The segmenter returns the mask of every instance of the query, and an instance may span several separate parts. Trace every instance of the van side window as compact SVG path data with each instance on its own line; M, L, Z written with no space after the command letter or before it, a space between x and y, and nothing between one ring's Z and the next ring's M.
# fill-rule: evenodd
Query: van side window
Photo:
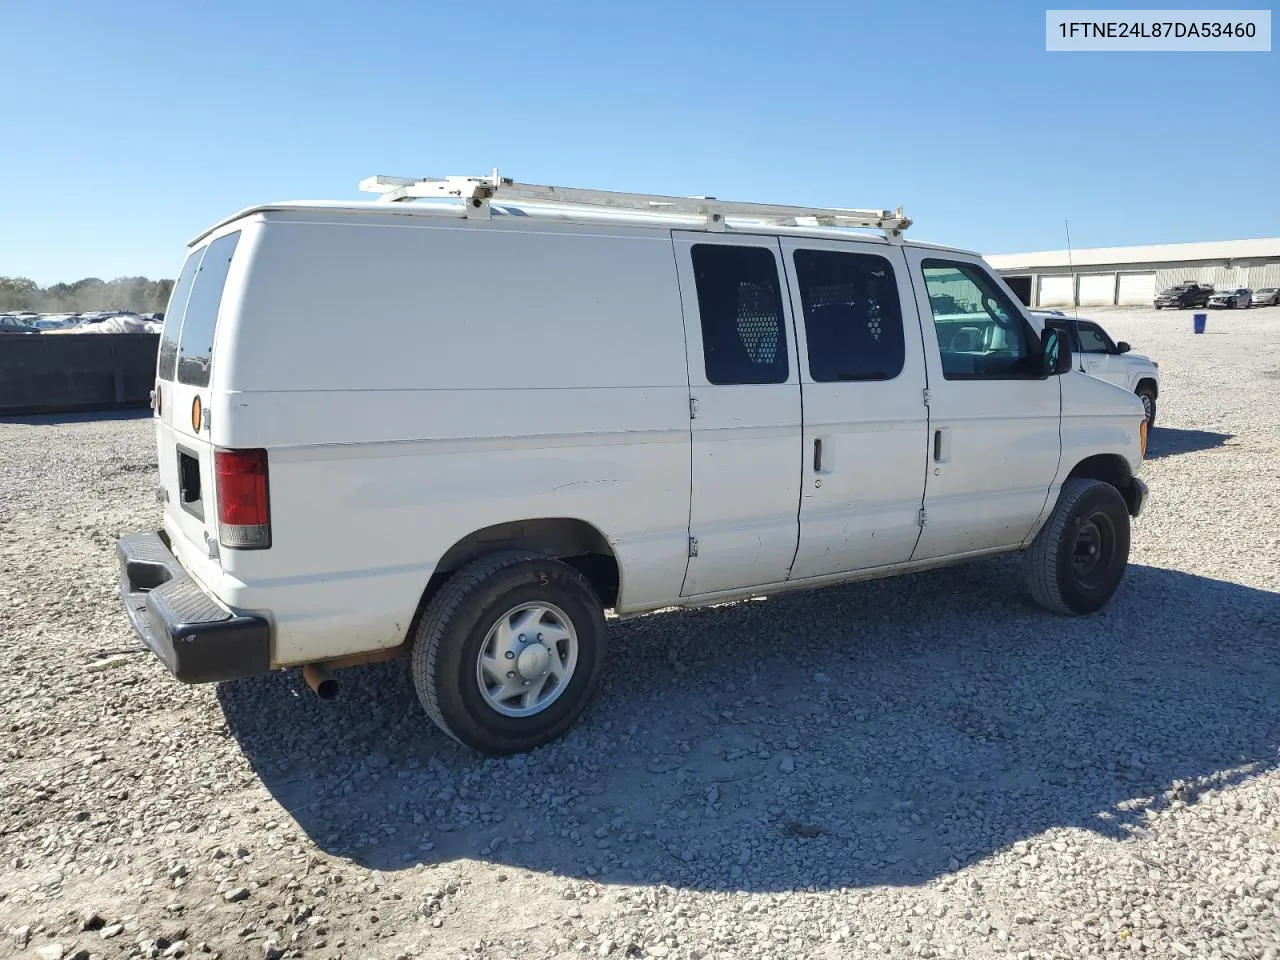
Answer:
M925 259L921 263L945 380L1039 378L1038 349L1032 330L1008 298L981 268L970 263Z
M157 375L159 379L172 381L175 375L179 339L183 317L194 277L206 248L202 246L189 255L172 290L165 313L158 353L158 366Z
M229 268L240 234L236 231L219 238L210 244L197 270L183 319L179 343L177 370L177 382L198 387L207 387L209 383L213 342L219 308Z
M892 265L881 256L822 250L796 250L793 257L803 309L810 377L816 382L892 380L902 372L906 356L900 303Z
M780 283L774 253L770 248L712 244L695 244L691 250L702 333L706 377L710 384L751 384L782 383L787 380L789 370Z

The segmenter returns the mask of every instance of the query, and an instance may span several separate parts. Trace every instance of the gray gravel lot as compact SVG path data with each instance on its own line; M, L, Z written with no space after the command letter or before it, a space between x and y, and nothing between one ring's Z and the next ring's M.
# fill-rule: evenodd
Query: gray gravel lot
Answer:
M1192 336L1190 311L1081 310L1160 362L1164 390L1145 474L1153 493L1136 527L1129 574L1111 606L1091 619L1060 619L1030 606L1009 558L904 578L613 623L608 677L587 718L564 740L520 759L484 760L453 745L420 712L403 662L344 671L342 698L319 702L293 672L217 686L183 687L136 647L116 595L114 538L156 524L154 441L147 416L43 417L0 421L0 939L3 957L589 957L758 958L1169 956L1274 958L1280 948L1280 402L1280 308L1210 314L1208 335Z

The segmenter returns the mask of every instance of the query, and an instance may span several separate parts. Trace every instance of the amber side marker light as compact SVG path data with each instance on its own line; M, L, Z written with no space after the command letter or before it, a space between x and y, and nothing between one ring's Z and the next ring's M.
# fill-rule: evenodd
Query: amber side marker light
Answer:
M191 412L191 422L193 430L196 434L200 432L202 420L202 404L199 396L193 397Z
M1143 459L1146 458L1148 443L1148 421L1144 418L1140 423L1140 454Z

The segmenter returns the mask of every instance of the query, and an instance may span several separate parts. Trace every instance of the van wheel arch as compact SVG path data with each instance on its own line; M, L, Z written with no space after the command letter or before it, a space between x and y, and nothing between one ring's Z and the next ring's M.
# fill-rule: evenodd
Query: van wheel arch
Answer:
M578 570L589 582L600 598L605 609L615 607L620 591L620 569L613 550L604 534L592 524L577 518L531 518L492 525L473 532L450 547L441 558L425 589L408 634L410 640L415 634L417 621L446 581L456 572L481 556L513 550L544 555L563 561Z
M1090 479L1103 481L1116 488L1125 500L1127 506L1132 510L1136 493L1133 482L1133 474L1124 458L1117 454L1098 454L1084 459L1075 465L1064 481L1074 479Z

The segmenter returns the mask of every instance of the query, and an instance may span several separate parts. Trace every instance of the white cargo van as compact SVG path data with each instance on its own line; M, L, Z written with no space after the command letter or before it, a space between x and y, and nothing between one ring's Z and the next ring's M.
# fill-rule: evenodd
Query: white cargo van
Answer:
M523 751L560 735L583 712L604 668L607 608L622 616L901 573L1021 550L1032 597L1051 611L1085 615L1107 604L1127 568L1131 522L1143 506L1144 409L1135 394L1075 370L1062 332L1044 329L976 253L903 240L909 221L898 212L798 208L531 186L494 176L429 180L372 178L363 185L382 197L366 202L289 202L246 209L195 238L166 312L153 394L163 525L118 541L123 600L137 633L180 681L214 682L296 665L321 696L336 692L333 668L406 654L425 712L458 741L487 754Z

